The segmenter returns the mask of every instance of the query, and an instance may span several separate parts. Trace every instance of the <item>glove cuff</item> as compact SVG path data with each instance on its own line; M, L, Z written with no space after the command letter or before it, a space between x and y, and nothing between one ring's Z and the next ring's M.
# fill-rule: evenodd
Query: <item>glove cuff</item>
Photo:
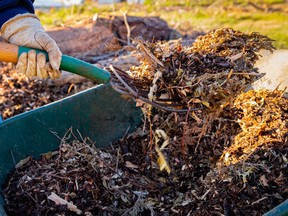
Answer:
M19 14L10 19L3 24L1 28L1 36L2 36L4 40L9 41L10 37L17 33L21 31L24 31L29 28L39 28L44 30L40 22L38 17L34 14L28 13L24 13L26 14Z

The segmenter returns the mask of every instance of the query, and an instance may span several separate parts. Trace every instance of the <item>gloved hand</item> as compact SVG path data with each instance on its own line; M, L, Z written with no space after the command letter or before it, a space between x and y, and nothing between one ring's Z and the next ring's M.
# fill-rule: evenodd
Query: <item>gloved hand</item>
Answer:
M20 73L25 73L29 77L33 76L37 76L41 78L46 78L49 76L52 78L58 78L61 74L59 69L61 61L62 54L56 43L45 31L39 20L35 14L21 14L14 17L5 22L1 28L1 34L3 39L13 44L44 50L48 53L49 58L49 62L46 63L46 58L44 54L40 53L36 55L36 52L32 50L27 53L22 53L19 57L16 68Z

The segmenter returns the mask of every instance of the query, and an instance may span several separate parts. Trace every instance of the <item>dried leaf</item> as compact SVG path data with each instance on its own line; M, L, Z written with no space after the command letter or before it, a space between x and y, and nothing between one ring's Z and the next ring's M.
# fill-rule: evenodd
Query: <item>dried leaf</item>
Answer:
M181 94L183 94L186 98L187 95L185 89L181 90L180 89Z
M233 62L242 57L243 55L243 53L241 52L239 53L234 55L230 57L228 57L229 61Z
M33 157L29 156L24 159L19 161L15 166L16 169L21 167L27 163L30 159L33 159L31 158Z
M171 169L168 162L167 161L164 155L158 147L156 145L155 149L158 155L158 157L157 162L161 171L165 169L169 175L171 173Z
M161 137L165 140L169 139L168 138L168 137L164 130L160 129L156 129L155 133L160 137Z
M142 101L143 100L137 99L136 100L136 107L141 107L146 103Z
M194 113L196 112L191 112L191 116L195 121L196 119L197 124L199 124L203 121Z
M210 108L210 106L209 102L203 101L201 101L202 104L207 107Z
M48 152L42 155L43 157L44 155L45 159L49 160L51 158L55 155L58 154L58 151L54 151L52 152Z
M76 206L73 204L72 204L60 197L56 194L53 191L50 196L46 197L49 199L55 202L56 205L67 205L67 207L69 210L74 212L78 214L82 214L82 211L77 208L77 206Z
M125 165L127 168L138 169L138 166L134 164L129 161L127 161L126 160Z
M155 137L156 141L156 145L158 143L159 139L159 138L163 138L164 140L164 141L161 146L160 149L161 150L165 148L167 145L168 147L169 142L169 138L165 131L161 129L156 129L156 130L155 132L158 137Z
M263 186L269 187L267 186L269 186L268 181L269 180L267 180L265 175L262 175L260 178L260 180Z

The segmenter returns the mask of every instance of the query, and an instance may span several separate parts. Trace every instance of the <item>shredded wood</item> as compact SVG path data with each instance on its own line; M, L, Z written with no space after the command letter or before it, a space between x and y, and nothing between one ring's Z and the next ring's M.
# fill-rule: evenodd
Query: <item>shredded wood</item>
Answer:
M240 161L245 161L256 149L266 148L271 145L281 145L287 141L288 129L287 125L288 113L287 114L288 108L287 100L283 99L283 95L277 91L260 90L258 91L250 91L245 94L241 94L234 102L233 108L241 110L241 113L238 113L239 118L238 122L242 131L235 137L232 145L224 151L221 157L224 163L228 164L232 163L234 164Z

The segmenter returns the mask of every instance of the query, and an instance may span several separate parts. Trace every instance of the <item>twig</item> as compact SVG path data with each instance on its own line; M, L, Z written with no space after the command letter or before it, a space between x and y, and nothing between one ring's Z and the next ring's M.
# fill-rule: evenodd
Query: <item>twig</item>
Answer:
M16 165L16 161L12 150L10 150L10 152L14 165L15 167Z
M83 143L84 141L85 145L86 143L82 135L78 129L77 128L77 132Z
M114 90L122 94L129 95L135 98L135 99L139 99L146 103L147 103L153 106L154 107L170 112L176 112L180 113L189 111L187 110L189 109L177 109L169 108L168 104L162 104L155 102L151 101L147 98L141 96L128 85L122 78L116 70L125 73L125 72L118 68L112 65L110 65L110 69L116 77L125 88L128 92L123 90L120 86L115 83L116 82L110 81L110 83L111 85ZM190 111L194 111L199 110L202 108L189 108Z
M204 200L208 193L210 192L211 188L210 188L201 196L201 200Z
M114 74L118 79L125 87L134 97L138 98L138 94L126 83L116 71L112 65L110 65L110 68Z
M269 197L263 197L251 203L251 205L257 204L264 200L268 198Z
M185 153L184 149L186 149L185 140L186 131L187 127L189 114L190 112L190 107L187 112L185 117L185 121L183 125L183 132L181 142L182 150L182 154L185 155Z
M123 48L122 49L112 52L102 55L94 57L93 56L89 57L90 56L86 57L88 56L85 57L89 59L89 61L91 61L95 63L99 61L108 59L112 57L115 57L116 55L120 55L125 52L125 50L127 49Z
M135 41L136 42L138 43L142 51L144 51L145 54L150 57L151 60L155 63L161 66L162 67L164 67L163 63L159 60L146 48L141 40L142 39L136 38Z
M256 76L263 75L263 74L252 72L251 73L247 72L245 73L244 71L243 73L239 72L233 72L233 75L249 75Z
M35 203L38 207L39 206L38 202L36 201L38 200L36 200L26 191L23 192L28 195ZM21 189L23 190L22 186Z
M117 151L116 166L115 167L115 173L118 173L119 157L120 155L120 148L118 148Z
M123 16L124 22L127 29L127 44L130 45L131 43L130 38L131 34L131 30L129 24L127 20L127 11L123 12L122 10L121 12Z

